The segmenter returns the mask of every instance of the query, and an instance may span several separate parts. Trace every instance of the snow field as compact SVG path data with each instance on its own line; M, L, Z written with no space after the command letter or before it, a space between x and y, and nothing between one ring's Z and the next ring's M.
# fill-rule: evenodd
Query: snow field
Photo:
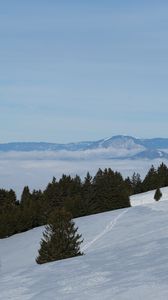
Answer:
M151 191L131 196L130 198L131 204L131 206L144 205L149 204L156 203L155 198L154 200L155 191L157 190L153 190ZM162 196L160 200L159 201L159 202L163 201L167 201L168 199L168 187L165 187L160 189L162 194Z
M42 235L43 227L36 228L21 234L15 235L9 238L0 240L0 300L93 300L167 300L168 298L168 228L168 201L162 201L156 202L152 200L153 191L142 195L141 203L145 204L126 209L122 209L113 211L75 219L75 223L79 228L79 233L82 233L84 240L82 249L86 255L78 257L41 265L36 265L35 260ZM140 194L132 197L135 200L140 201ZM163 199L166 199L167 188L165 187ZM148 204L151 200L154 204Z

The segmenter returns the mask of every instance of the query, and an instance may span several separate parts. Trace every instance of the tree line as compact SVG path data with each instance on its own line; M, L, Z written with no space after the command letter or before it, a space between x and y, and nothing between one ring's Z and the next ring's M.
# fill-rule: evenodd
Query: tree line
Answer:
M39 226L47 224L54 210L63 210L70 213L73 218L84 216L116 209L128 207L130 206L129 196L133 194L144 192L166 186L168 186L168 169L166 165L162 163L156 170L152 165L143 181L138 173L134 173L132 177L123 178L119 172L114 172L111 168L99 169L95 176L93 177L88 173L82 182L81 178L77 175L73 177L64 174L58 181L54 176L52 180L43 191L39 190L34 190L31 192L28 186L24 186L20 201L17 200L15 192L12 190L8 191L4 189L0 189L0 238L4 238L33 228Z

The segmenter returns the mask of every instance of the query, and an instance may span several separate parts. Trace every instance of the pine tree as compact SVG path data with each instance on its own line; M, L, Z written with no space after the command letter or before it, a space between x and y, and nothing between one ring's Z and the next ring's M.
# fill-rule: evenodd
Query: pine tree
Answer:
M160 188L157 188L155 193L154 198L156 201L159 201L162 196L162 194L160 190Z
M74 223L72 220L72 215L63 208L61 208L52 213L49 219L48 225L45 226L45 230L43 234L43 238L41 241L41 247L39 250L39 255L36 259L36 261L39 265L45 263L72 257L82 255L80 251L80 245L83 241L81 240L81 236L77 232L78 228L75 228Z
M161 188L162 187L168 186L168 167L163 163L158 167L157 171L158 177L158 184Z
M158 181L158 175L157 171L154 167L153 164L150 169L144 179L142 183L142 188L144 192L155 189L159 184Z
M83 215L87 215L92 214L96 212L97 212L97 204L94 198L94 189L92 177L88 171L85 178L84 177L84 182L82 188L82 199L83 197L82 205Z
M116 209L128 207L130 206L128 185L127 187L127 185L123 179L121 174L113 171L109 168L110 169L104 169L104 171L100 173L100 170L96 175L94 178L94 183L95 193L94 191L95 202L97 203L98 211L99 212Z
M131 179L131 183L133 191L133 194L137 194L142 192L142 183L141 178L139 173L135 173L134 171L132 178Z
M22 193L21 198L21 203L23 206L27 205L25 206L29 206L29 205L31 198L31 194L28 186L25 186Z

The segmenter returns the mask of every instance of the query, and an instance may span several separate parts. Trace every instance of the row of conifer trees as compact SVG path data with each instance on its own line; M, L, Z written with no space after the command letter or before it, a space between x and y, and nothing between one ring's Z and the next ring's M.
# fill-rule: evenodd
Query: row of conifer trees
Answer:
M143 181L141 179L139 174L134 173L132 177L124 179L119 172L115 172L110 169L99 170L93 178L88 172L83 182L79 176L72 177L70 176L64 175L57 181L54 176L53 181L49 183L44 191L38 190L30 191L28 186L24 187L20 201L16 200L16 195L13 190L7 191L3 189L0 189L0 238L8 237L16 233L22 232L47 223L51 213L57 209L64 209L70 213L73 218L126 207L130 206L129 196L133 194L143 192L165 186L168 186L168 167L163 163L156 169L152 166Z

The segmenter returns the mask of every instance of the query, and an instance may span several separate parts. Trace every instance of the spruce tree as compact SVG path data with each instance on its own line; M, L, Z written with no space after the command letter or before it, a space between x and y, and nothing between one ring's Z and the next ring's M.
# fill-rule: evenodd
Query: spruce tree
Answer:
M156 201L159 201L162 196L162 194L160 190L160 188L157 188L155 193L154 198Z
M29 206L31 198L31 194L28 186L25 186L22 193L21 198L21 204L24 206Z
M158 177L158 183L160 187L163 187L168 186L168 167L163 163L158 167L157 171Z
M97 173L93 180L95 190L94 193L95 202L97 203L98 211L96 212L101 212L116 209L128 207L130 206L128 185L127 187L127 185L123 179L121 174L113 171L109 168L110 169L104 169L104 171L100 173L98 170L99 174Z
M131 179L131 183L133 191L133 194L137 194L142 192L142 183L141 178L139 173L135 173L134 171L132 178Z
M80 244L82 243L81 236L77 232L78 228L75 228L74 222L72 220L72 215L63 208L55 210L51 215L49 219L48 225L45 226L45 230L43 234L43 237L41 241L41 247L39 250L39 254L35 261L39 264L41 264L54 261L72 257L82 255L80 251Z
M97 204L94 198L94 189L92 177L89 173L88 171L85 178L84 177L84 182L82 188L82 197L83 199L82 204L83 215L87 215L92 214L96 212L97 212Z
M150 169L144 179L142 183L142 188L144 192L151 190L156 189L157 186L159 185L158 180L158 174L156 169L155 169L153 165L152 165Z

